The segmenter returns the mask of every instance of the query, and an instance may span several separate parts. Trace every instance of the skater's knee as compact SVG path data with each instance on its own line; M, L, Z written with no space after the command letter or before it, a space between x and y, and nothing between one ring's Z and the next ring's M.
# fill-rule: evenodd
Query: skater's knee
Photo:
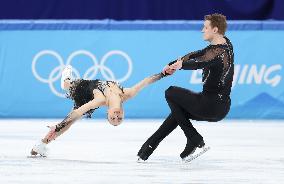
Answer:
M174 93L176 87L174 86L170 86L165 92L165 98L168 99L173 97Z

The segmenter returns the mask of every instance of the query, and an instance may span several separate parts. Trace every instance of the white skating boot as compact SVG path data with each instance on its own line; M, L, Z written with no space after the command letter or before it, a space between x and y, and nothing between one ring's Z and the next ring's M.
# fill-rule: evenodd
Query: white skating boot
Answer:
M36 156L47 157L48 153L47 144L40 141L40 142L35 145L34 146L31 151L31 156Z
M61 87L64 91L65 90L64 86L64 82L67 78L68 79L72 81L73 79L72 70L73 70L71 65L68 65L63 69L61 79Z
M32 157L35 156L40 155L38 156L46 157L48 154L47 144L45 142L49 143L50 141L55 140L56 136L57 136L55 131L56 127L57 126L46 126L50 129L48 133L40 142L35 145L34 146L31 151L31 155ZM44 140L44 143L43 141Z

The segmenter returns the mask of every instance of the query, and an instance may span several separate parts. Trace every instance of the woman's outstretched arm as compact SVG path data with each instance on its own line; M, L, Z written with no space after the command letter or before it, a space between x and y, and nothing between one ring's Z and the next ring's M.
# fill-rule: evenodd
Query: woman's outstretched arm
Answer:
M134 87L128 88L124 88L124 94L125 98L122 100L124 101L129 99L133 97L138 93L145 87L161 79L166 76L167 76L167 74L159 73L154 75L153 75L149 77L144 78L144 79L133 86Z
M84 113L88 112L89 110L94 109L102 105L104 105L105 101L105 97L101 98L97 96L91 101L83 105L77 109L71 111L64 119L64 120L54 126L52 126L51 125L50 130L47 134L42 140L42 142L47 144L54 140L59 136L69 129L70 127L74 122L82 117Z

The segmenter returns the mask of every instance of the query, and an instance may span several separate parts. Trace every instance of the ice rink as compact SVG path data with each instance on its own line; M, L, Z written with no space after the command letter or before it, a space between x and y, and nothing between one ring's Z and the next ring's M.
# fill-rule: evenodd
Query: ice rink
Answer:
M46 126L59 122L59 120L0 120L0 184L15 183L35 184L60 183L65 184L86 183L121 183L125 184L129 183L142 184L152 183L171 184L184 183L204 184L238 184L242 183L249 184L268 184L272 183L279 184L284 183L284 122L274 121L261 122L239 121L224 121L217 123L194 122L195 126L204 137L206 144L212 148L203 155L190 163L182 163L179 155L185 146L186 140L180 128L177 129L161 143L149 160L143 163L137 163L136 154L143 143L160 125L163 120L126 120L121 126L113 127L104 120L79 121L65 134L49 145L50 153L48 158L27 158L32 147L48 130Z

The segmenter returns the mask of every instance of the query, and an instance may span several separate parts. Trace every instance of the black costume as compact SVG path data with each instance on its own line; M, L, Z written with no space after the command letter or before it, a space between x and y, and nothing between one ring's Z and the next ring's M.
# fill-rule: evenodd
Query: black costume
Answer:
M71 86L67 94L67 98L69 98L73 100L74 102L74 109L77 109L83 105L94 99L93 89L97 89L101 91L104 96L105 94L105 89L111 86L109 85L112 83L118 86L122 91L123 93L123 89L117 82L111 81L93 80L89 80L79 79L71 82ZM90 118L92 114L95 109L91 109L93 110L90 110L83 115L85 115Z
M143 145L137 155L142 159L146 161L161 141L168 135L179 125L187 138L187 144L184 151L180 154L181 158L185 158L187 156L198 147L203 147L205 144L202 137L193 126L189 119L204 121L219 121L225 117L229 111L231 103L230 95L234 71L234 59L233 46L228 38L224 37L226 40L226 44L210 45L202 50L201 50L187 54L183 58L182 69L187 70L203 69L202 79L203 83L203 88L202 92L198 93L179 87L171 86L165 91L165 97L171 110L170 114L159 128ZM175 63L175 60L168 65Z

